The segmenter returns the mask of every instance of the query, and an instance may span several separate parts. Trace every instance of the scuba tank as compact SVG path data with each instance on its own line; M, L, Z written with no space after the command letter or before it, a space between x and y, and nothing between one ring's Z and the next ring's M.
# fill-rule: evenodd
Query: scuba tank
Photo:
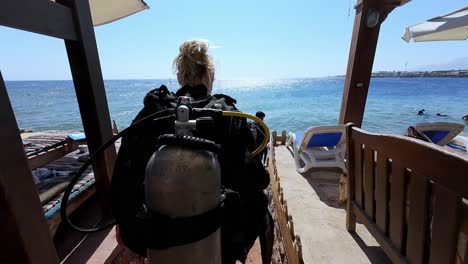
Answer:
M201 215L217 208L221 200L221 171L216 155L213 151L215 144L209 141L193 137L191 131L196 129L197 123L204 121L190 120L190 98L182 97L176 109L175 135L159 137L159 143L163 145L152 155L146 167L145 176L145 200L148 211L166 215L173 219L183 218L188 219L194 216ZM148 249L147 255L149 263L211 263L216 264L221 263L221 240L219 226L215 231L199 241L183 245L175 246L164 249ZM192 147L199 142L198 148ZM211 151L207 146L211 146Z
M268 129L262 121L255 117L235 110L232 106L235 100L225 95L215 95L199 101L192 102L192 109L189 98L179 96L178 104L174 101L177 97L167 92L167 88L163 86L150 92L145 98L145 106L132 124L91 154L88 159L71 180L64 193L60 211L63 222L74 229L85 233L96 232L113 226L116 222L89 229L79 228L71 223L66 213L66 207L73 187L83 173L96 157L121 137L122 142L112 180L111 195L114 216L119 227L121 241L134 252L141 256L149 257L150 262L165 263L220 263L230 259L224 257L239 250L226 245L226 224L223 220L223 215L230 219L230 215L237 210L237 195L236 188L240 187L247 192L262 192L268 183L268 175L263 173L263 165L257 169L253 159L267 144L268 138L250 154L236 151L245 149L244 142L239 143L234 127L245 118L251 119L260 123L268 133ZM223 226L223 235L222 261L220 250L220 226ZM220 165L224 166L221 192ZM257 199L251 203L259 205L261 199ZM235 244L240 240L236 235ZM221 147L213 142L223 145L222 153ZM251 172L257 177L249 177ZM219 164L217 158L219 152Z

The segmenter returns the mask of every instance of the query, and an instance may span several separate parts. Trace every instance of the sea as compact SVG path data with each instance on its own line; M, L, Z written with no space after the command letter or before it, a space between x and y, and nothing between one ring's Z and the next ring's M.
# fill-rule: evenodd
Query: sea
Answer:
M252 114L262 110L266 115L265 121L272 131L303 131L309 127L334 124L338 123L344 84L344 77L243 81L216 81L212 93L221 93L229 95L237 100L237 106L241 111ZM468 124L462 117L468 113L468 78L372 78L364 115L363 128L370 131L382 133L404 134L407 128L415 123L444 121ZM36 131L82 130L82 124L72 81L6 81L6 87L19 127ZM143 106L143 98L147 92L163 84L175 92L179 86L176 80L105 80L105 86L111 119L117 123L119 130L129 126L132 120ZM424 115L416 114L421 108L426 110ZM468 128L461 134L468 137ZM446 115L438 117L437 112Z

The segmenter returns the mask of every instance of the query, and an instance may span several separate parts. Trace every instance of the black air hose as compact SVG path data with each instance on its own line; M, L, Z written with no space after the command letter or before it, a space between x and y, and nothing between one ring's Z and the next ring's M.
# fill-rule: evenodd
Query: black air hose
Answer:
M80 168L71 180L66 189L62 198L60 210L60 214L63 221L72 228L80 232L87 233L97 232L111 227L117 224L114 222L101 226L88 229L78 227L73 224L68 217L66 210L68 204L68 200L75 184L77 183L79 179L86 170L92 163L96 157L104 151L110 146L123 136L131 133L135 129L148 122L156 121L168 118L173 117L174 109L166 109L150 115L136 122L130 126L120 132L96 150Z

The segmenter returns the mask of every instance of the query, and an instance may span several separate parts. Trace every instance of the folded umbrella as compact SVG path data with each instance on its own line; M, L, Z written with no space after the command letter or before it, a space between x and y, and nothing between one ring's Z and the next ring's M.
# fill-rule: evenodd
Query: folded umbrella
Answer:
M91 10L92 18L94 26L97 26L109 23L136 13L149 8L149 7L144 1L140 0L89 0Z
M446 15L436 17L424 22L408 27L407 27L402 39L408 43L412 37L415 42L449 40L466 40L468 37L468 6Z

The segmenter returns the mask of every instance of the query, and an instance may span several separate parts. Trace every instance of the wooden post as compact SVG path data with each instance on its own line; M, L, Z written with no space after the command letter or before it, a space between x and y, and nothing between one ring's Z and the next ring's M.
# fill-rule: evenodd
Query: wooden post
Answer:
M356 216L354 212L353 205L355 198L355 157L354 152L355 148L355 144L352 137L352 131L353 125L348 123L346 130L347 136L347 144L346 149L347 153L346 153L348 165L347 186L347 206L346 223L346 227L349 232L355 232L356 228Z
M365 108L376 48L381 24L387 16L395 7L405 4L408 0L359 0L355 7L356 13L350 50L341 108L339 123L345 124L350 122L361 128ZM377 24L371 28L366 25L367 16L370 12L375 11L379 13L379 19Z
M35 185L28 165L19 131L2 76L0 71L0 145L3 149L0 152L0 235L0 263L59 263L59 261L45 220L43 211Z
M89 5L89 1L75 0L69 1L59 1L64 4L70 4L74 18L78 40L65 40L65 44L73 77L75 89L85 132L90 153L94 152L113 136L107 101L97 48ZM116 153L114 145L103 154L99 156L93 164L93 168L97 186L97 190L103 209L105 213L110 213L109 195L110 185Z

